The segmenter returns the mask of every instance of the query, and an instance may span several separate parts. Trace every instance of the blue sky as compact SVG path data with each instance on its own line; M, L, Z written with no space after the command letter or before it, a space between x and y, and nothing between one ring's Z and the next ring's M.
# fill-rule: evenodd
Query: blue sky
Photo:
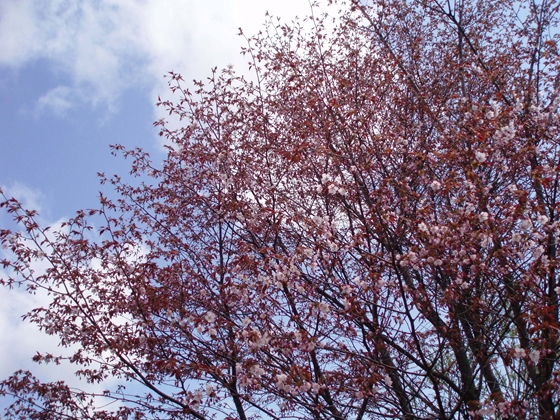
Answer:
M121 143L131 147L138 145L152 151L158 158L161 154L154 141L152 123L154 110L150 102L151 97L140 89L128 89L120 93L114 104L117 109L110 111L102 104L96 107L85 104L77 104L62 115L56 115L50 110L37 111L37 92L45 92L63 78L49 73L47 62L42 61L30 64L16 72L4 69L0 71L0 96L0 130L1 134L0 175L1 184L16 196L20 188L27 188L35 191L38 196L42 214L49 219L71 215L78 208L96 206L99 185L96 172L116 173L125 170L122 160L110 156L108 144Z
M150 152L156 161L164 157L157 131L151 124L163 114L154 106L157 96L170 97L163 74L171 70L181 73L186 80L206 78L213 66L221 68L233 63L238 72L246 72L245 59L238 54L245 41L236 35L240 26L248 35L257 32L264 20L265 11L289 21L296 15L303 16L309 12L308 0L0 0L0 186L9 194L17 197L29 207L39 209L44 223L54 223L72 216L77 209L97 207L99 186L97 172L126 175L129 163L110 155L109 144L119 143L129 147L139 146ZM36 368L28 361L36 351L56 350L56 341L47 339L29 325L21 323L20 316L27 310L44 302L45 297L27 295L23 291L0 291L0 379L20 368ZM41 368L44 379L57 379L63 371ZM0 214L0 226L8 221L4 214Z

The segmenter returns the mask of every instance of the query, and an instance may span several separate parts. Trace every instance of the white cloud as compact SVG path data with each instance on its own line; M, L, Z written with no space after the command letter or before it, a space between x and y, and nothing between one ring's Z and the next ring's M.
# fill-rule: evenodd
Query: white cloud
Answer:
M60 339L56 336L50 336L43 332L34 324L22 319L22 316L36 308L47 307L52 302L53 294L39 288L31 293L27 291L25 285L16 285L11 288L0 285L0 338L0 380L6 379L18 370L29 370L43 382L64 380L68 385L77 388L101 393L105 387L112 387L120 382L114 378L110 378L102 384L88 384L75 377L76 366L66 362L59 364L36 364L31 360L37 353L70 356L77 348L76 344L67 349L60 346ZM22 184L15 184L9 187L1 186L6 196L18 198L24 208L40 210L44 205L44 196L40 191L32 189ZM46 234L51 241L57 231L67 231L67 227L62 227L62 219L51 223L38 216L38 221L41 226L51 225L51 230ZM30 269L37 275L43 274L50 265L47 260L30 260L29 265ZM14 257L9 250L0 248L0 259L9 259ZM9 268L0 268L0 278L6 280L10 272ZM6 406L8 401L0 397L0 410ZM100 398L98 403L103 404L108 402ZM9 227L1 219L3 227Z
M6 379L18 370L30 370L41 382L65 381L69 386L86 391L101 393L105 389L114 387L122 381L111 377L99 384L89 384L75 376L76 366L64 361L59 364L37 364L31 360L38 352L44 355L48 353L57 356L71 356L78 346L74 345L69 348L61 348L59 337L48 335L40 330L35 324L22 320L21 316L35 308L47 307L53 297L43 290L39 290L34 294L30 294L23 288L8 289L0 286L0 301L4 303L0 307L0 356L0 380ZM41 262L35 262L32 268L38 272L45 271L46 265ZM0 408L6 404L6 400L0 398ZM107 403L103 398L98 398L99 405ZM0 277L4 277L5 273L0 270Z
M74 105L75 99L71 97L77 94L73 89L67 86L57 86L56 88L52 89L38 99L36 105L36 113L38 114L42 113L45 109L49 109L56 115L60 117L64 116L69 109Z
M124 90L133 86L143 88L147 95L161 94L167 87L162 75L171 70L182 73L186 80L205 78L213 66L223 67L230 63L243 68L246 60L240 57L239 48L245 42L236 35L239 26L248 34L256 33L265 19L264 14L267 9L274 15L284 16L288 21L297 14L301 16L309 12L308 0L288 0L281 2L273 0L208 0L204 2L192 0L5 0L0 5L0 66L18 69L27 64L40 59L46 60L52 70L67 77L69 82L48 92L39 93L38 106L44 109L50 106L55 114L62 115L75 105L84 102L92 106L103 105L114 111L115 101ZM75 99L69 100L70 88Z
M56 354L60 352L57 338L40 332L36 326L21 320L21 316L32 309L49 303L43 293L38 296L29 294L23 289L16 288L11 290L3 287L0 290L0 298L3 303L0 307L0 334L3 338L0 342L0 378L4 379L19 369L36 369L37 365L32 363L31 358L39 351L43 353L48 352ZM1 276L5 275L0 272Z
M8 186L4 185L0 185L0 188L3 192L6 197L11 198L16 198L22 205L25 209L36 210L40 213L43 207L44 202L46 197L40 190L33 189L21 183L14 183Z
M38 47L31 42L37 35L37 29L34 25L35 18L32 1L27 0L19 1L5 1L0 4L0 63L5 65L18 66L23 65L32 56L37 53Z
M10 289L0 285L0 338L0 379L5 379L19 369L32 369L48 380L54 380L61 375L65 377L70 377L70 370L60 366L50 367L35 365L31 360L37 351L55 353L61 353L58 344L58 339L41 332L36 326L28 322L22 321L21 317L34 308L47 306L52 298L46 292L39 290L33 294L27 292L25 286L21 287L16 286ZM13 197L20 201L23 208L41 211L45 206L45 194L18 182L9 186L0 186L5 196L9 198ZM45 261L31 261L31 267L37 273L44 272L48 265ZM10 215L0 213L0 217L3 227L16 228L5 221ZM8 250L0 248L0 259L11 257ZM0 269L0 278L7 279L9 273L7 269ZM61 221L51 223L55 230L61 228ZM38 216L39 224L48 225L42 217Z

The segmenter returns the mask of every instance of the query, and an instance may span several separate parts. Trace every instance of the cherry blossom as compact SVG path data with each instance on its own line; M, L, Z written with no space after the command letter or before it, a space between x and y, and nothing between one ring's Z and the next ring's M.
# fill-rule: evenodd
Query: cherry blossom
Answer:
M231 68L213 70L207 79L188 86L177 72L167 75L175 99L158 103L170 116L154 124L166 144L167 157L157 162L141 150L114 145L112 152L131 161L131 176L100 177L103 184L115 191L99 197L99 209L80 211L59 229L43 227L36 212L5 196L1 204L18 226L0 229L4 286L51 293L49 303L26 314L26 320L59 339L71 356L50 355L38 348L36 363L68 364L80 379L105 389L101 395L72 388L63 382L43 382L30 372L18 371L0 382L0 395L9 397L5 418L166 419L256 418L365 419L481 419L487 417L552 419L560 416L558 236L560 176L559 57L557 50L557 6L543 1L446 2L441 0L364 2L329 1L341 12L323 16L313 3L313 16L287 23L270 18L242 51L250 64L251 77L241 76Z

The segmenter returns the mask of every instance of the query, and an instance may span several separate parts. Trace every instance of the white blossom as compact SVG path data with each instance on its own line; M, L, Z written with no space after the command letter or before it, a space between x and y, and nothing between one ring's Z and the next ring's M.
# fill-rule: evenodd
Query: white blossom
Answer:
M265 373L264 369L257 364L254 364L249 370L255 377L259 378Z
M521 221L520 225L521 229L525 230L525 231L529 230L532 226L532 224L530 220L529 219L525 219Z
M360 279L361 278L357 276L357 277L354 278L353 281L357 286L363 286L365 283Z
M526 357L526 350L518 347L514 349L513 357L519 359Z
M482 163L486 161L487 160L487 156L485 153L478 151L476 152L475 153L475 157L478 162Z
M327 241L327 244L331 252L337 252L339 249L338 245L335 243L331 241Z
M498 145L501 145L509 143L515 136L515 129L513 121L510 121L509 125L505 126L500 129L495 133L494 137Z
M534 258L539 258L545 251L543 247L539 245L539 246L532 251L532 254Z
M328 304L324 302L320 302L318 306L319 311L326 313L328 313L330 310L330 308Z
M287 379L287 375L283 374L279 374L275 376L277 377L276 378L277 384L279 387L280 385L285 383Z
M492 237L488 235L484 235L481 242L481 246L484 247L488 247L492 245L493 241L492 242Z
M547 216L543 215L539 215L537 219L538 223L541 223L539 224L544 225L548 223L549 222L549 218Z
M267 332L263 335L261 335L257 330L256 335L256 339L250 342L249 341L249 346L253 349L257 350L260 349L268 344L270 338L269 337Z
M532 350L529 354L529 359L535 364L537 364L539 362L540 356L540 351L538 350Z
M311 388L312 387L311 383L307 382L305 382L299 387L299 391L302 392L308 392Z
M314 350L315 350L316 346L314 342L310 341L309 341L300 347L304 351L310 352Z
M215 321L216 317L216 316L212 311L208 311L205 316L205 320L209 323L213 323Z
M517 191L517 186L515 184L511 184L506 188L512 193Z
M389 375L385 375L384 377L384 381L387 386L391 387L393 384L393 382Z
M193 400L194 404L200 404L200 403L202 400L203 396L202 391L198 390L194 393Z
M484 416L486 415L490 416L494 414L495 412L495 408L493 407L485 407L480 409L475 412L479 415Z
M433 191L437 191L441 189L441 183L436 180L434 180L429 186Z

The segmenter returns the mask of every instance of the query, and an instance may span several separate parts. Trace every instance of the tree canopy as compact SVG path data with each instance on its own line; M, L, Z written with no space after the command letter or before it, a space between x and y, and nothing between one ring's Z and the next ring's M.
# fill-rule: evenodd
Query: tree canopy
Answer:
M318 14L288 24L271 18L242 52L249 60L253 79L241 77L228 67L188 90L180 74L170 73L170 86L177 100L160 102L174 119L155 122L169 149L165 161L153 163L144 151L113 147L131 161L137 181L101 177L120 194L115 201L101 195L101 208L80 212L55 232L38 225L35 213L8 196L1 205L14 216L22 229L0 231L6 255L4 285L25 284L31 292L43 288L52 294L51 304L28 313L27 318L74 351L67 361L76 366L78 376L93 384L117 377L123 385L103 392L103 398L117 402L104 409L95 403L97 395L68 387L64 382L46 383L21 370L0 383L0 393L14 398L6 418L64 419L254 419L401 419L560 418L558 237L559 231L559 106L558 1L543 0L376 0L370 5L357 1L337 2L338 14ZM35 361L60 363L58 355L38 354ZM36 259L48 263L45 271L33 270Z

